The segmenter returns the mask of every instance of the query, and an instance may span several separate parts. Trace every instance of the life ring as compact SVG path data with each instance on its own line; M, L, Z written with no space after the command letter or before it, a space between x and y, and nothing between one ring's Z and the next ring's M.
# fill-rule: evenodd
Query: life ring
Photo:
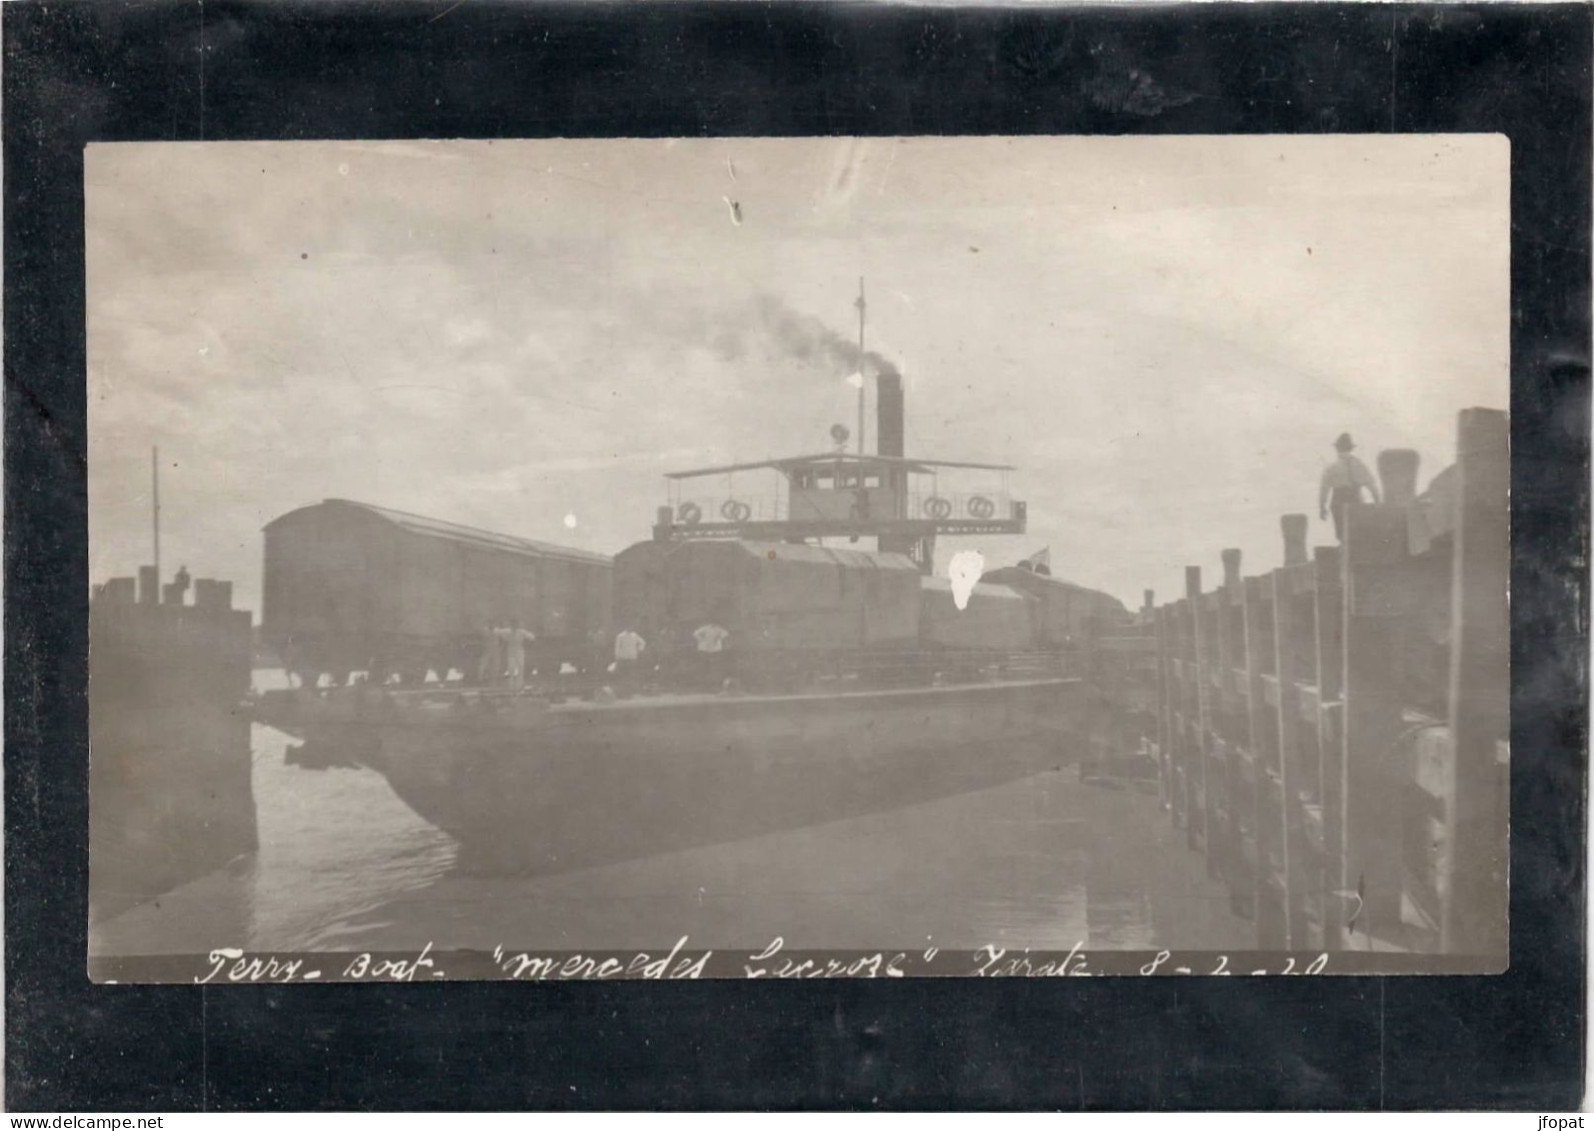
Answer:
M720 509L722 517L731 522L740 523L747 521L751 514L751 508L744 502L733 499L727 499L722 505Z
M924 502L924 511L930 518L943 520L951 516L953 508L951 503L947 499L937 496L932 496Z
M695 502L685 502L678 509L678 518L687 525L696 525L701 519L701 509Z
M992 500L983 496L974 496L968 500L967 509L972 516L979 519L988 519L994 515L996 507Z

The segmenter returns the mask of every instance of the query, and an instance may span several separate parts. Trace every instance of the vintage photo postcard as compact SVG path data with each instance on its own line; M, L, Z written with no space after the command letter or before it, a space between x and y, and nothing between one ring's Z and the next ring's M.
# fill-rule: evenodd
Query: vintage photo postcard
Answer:
M1508 969L1509 143L1499 134L1373 136L968 137L91 144L85 154L88 384L90 820L89 973L100 983L1498 972Z

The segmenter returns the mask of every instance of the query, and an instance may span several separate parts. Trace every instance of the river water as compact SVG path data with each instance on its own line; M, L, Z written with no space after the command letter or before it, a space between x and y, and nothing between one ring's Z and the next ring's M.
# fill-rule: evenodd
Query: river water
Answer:
M253 785L259 824L260 851L107 921L91 924L90 951L94 956L202 955L219 946L261 951L413 951L421 949L614 950L668 946L684 934L697 947L754 952L777 936L792 950L851 950L930 946L969 952L988 945L1046 950L1244 949L1251 942L1253 926L1231 915L1227 896L1171 823L1154 793L1084 783L1070 766L982 790L860 817L614 864L531 878L478 878L454 870L454 842L408 809L376 773L361 769L306 770L284 764L287 735L258 724L253 731Z

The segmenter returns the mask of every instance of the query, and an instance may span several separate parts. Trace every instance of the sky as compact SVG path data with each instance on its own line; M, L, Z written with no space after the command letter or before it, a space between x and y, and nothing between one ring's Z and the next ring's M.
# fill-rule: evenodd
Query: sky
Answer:
M1308 512L1313 545L1333 540L1316 513L1317 478L1346 430L1370 465L1380 448L1416 448L1423 482L1452 462L1458 411L1508 405L1508 143L1502 136L1289 136L1285 137L737 139L94 144L86 156L91 581L132 574L151 558L151 448L160 448L162 566L234 581L236 606L258 611L263 525L296 507L337 496L610 554L647 537L669 471L827 450L833 423L856 431L855 365L835 343L855 341L859 277L867 280L867 346L904 375L910 456L1014 464L1007 487L1029 506L1025 536L941 542L938 571L959 548L979 547L992 568L1049 546L1054 573L1139 605L1142 589L1182 596L1186 564L1221 578L1220 549L1241 547L1247 574L1280 564L1279 515Z

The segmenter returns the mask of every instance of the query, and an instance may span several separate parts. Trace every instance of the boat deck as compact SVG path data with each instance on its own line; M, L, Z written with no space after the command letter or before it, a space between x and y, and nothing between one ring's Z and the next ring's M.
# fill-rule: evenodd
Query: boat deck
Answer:
M788 692L697 692L675 691L595 697L590 693L551 693L535 690L518 691L447 686L407 689L335 688L308 692L301 690L269 691L258 697L261 704L311 704L333 713L342 704L354 708L384 700L397 709L466 705L500 709L543 705L550 714L586 711L630 711L694 706L735 704L745 706L796 702L944 696L948 694L1023 690L1051 686L1060 687L1082 683L1081 677L1061 674L1048 677L949 683L927 686L837 687Z

